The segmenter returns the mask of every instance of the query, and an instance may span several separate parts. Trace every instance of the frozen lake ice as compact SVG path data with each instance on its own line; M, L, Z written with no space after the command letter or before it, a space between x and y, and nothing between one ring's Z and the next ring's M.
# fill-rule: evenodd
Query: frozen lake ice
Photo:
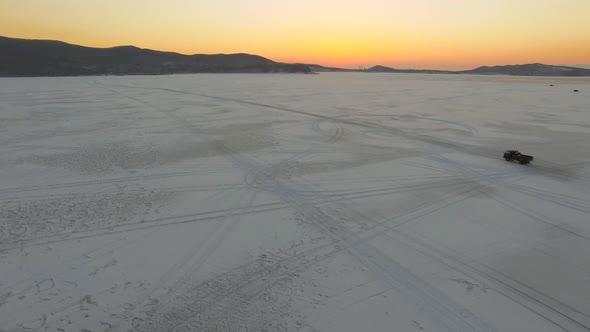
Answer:
M484 76L341 73L323 73L319 75L248 74L0 79L0 331L574 331L590 330L590 79ZM502 160L502 152L515 148L536 158L527 167Z

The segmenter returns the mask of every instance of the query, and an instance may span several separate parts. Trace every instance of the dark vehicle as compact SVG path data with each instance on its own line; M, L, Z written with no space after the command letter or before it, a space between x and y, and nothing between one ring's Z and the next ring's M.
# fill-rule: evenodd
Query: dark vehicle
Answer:
M534 158L533 156L521 154L518 150L508 150L504 152L504 159L507 161L517 161L522 165L530 163Z

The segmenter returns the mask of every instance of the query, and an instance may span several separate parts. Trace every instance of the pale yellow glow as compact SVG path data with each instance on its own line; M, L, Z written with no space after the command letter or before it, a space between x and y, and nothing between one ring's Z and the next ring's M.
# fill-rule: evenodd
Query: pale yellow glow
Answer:
M537 62L560 64L590 63L590 0L366 0L362 1L310 0L289 1L265 0L33 0L0 0L0 35L25 38L56 39L78 44L101 47L120 45L136 45L141 47L185 53L231 53L242 52L258 54L278 61L316 63L335 66L354 67L381 64L397 67L438 68L466 68L480 65Z

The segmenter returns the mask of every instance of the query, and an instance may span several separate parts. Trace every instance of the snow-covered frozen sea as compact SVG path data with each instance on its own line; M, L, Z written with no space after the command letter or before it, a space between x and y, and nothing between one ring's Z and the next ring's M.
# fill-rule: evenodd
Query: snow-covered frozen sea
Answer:
M58 78L2 78L0 82L0 332L33 331L267 331L364 332L399 331L588 331L590 327L590 79L347 73L324 73L317 75L247 74ZM529 166L504 161L501 156L506 149L517 149L536 158Z

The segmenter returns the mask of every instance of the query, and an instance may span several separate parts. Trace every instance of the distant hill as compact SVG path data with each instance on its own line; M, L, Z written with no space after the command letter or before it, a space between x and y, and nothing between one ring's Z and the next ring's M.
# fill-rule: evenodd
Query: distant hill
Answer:
M537 63L533 64L497 66L487 67L489 66L483 66L472 70L458 71L432 70L398 69L378 65L368 69L366 71L371 72L394 73L408 73L449 74L469 74L492 75L507 75L530 76L590 76L590 69L562 66L555 66Z
M380 65L376 65L378 66L375 66L365 70L365 71L370 72L394 73L420 73L429 74L439 73L449 74L454 73L456 72L441 70L418 69L397 69L384 66Z
M371 72L385 72L396 73L401 72L397 69L380 65L377 65L370 68L366 69L366 71Z
M30 40L0 37L0 76L59 76L157 74L192 73L246 73L299 72L308 73L312 70L304 64L288 64L275 62L260 56L244 54L186 55L170 52L163 52L129 46L124 46L109 48L94 48L68 44L60 41L40 40Z
M473 74L496 75L507 75L530 76L590 76L590 69L579 68L575 67L546 65L538 63L532 64L516 65L494 66L484 66L471 70L460 72L462 73Z
M312 71L317 72L355 72L360 70L354 69L349 69L333 67L328 67L316 64L306 64Z

